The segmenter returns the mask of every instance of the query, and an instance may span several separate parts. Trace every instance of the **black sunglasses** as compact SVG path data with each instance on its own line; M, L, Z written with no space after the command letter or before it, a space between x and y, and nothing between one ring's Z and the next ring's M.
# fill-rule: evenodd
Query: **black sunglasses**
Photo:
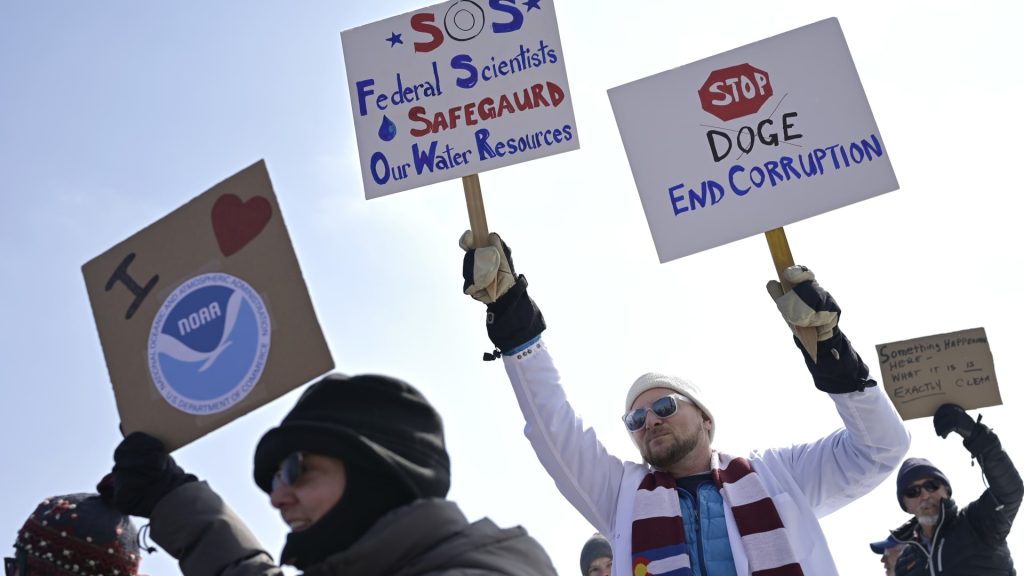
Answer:
M21 567L20 576L26 576L27 570L24 562L19 562L19 559L14 557L4 557L5 576L13 576L20 565Z
M679 394L673 394L656 399L649 407L638 408L628 412L621 417L627 429L631 432L641 429L645 424L648 410L652 412L660 418L666 418L675 414L678 408L678 401L682 401L692 403L689 398Z
M303 452L293 452L286 457L275 474L272 480L272 491L282 484L286 486L293 486L298 480L307 470L304 460L304 456Z
M903 492L903 496L907 498L914 498L918 497L923 489L930 493L935 492L942 486L933 480L927 480L921 484L907 487Z

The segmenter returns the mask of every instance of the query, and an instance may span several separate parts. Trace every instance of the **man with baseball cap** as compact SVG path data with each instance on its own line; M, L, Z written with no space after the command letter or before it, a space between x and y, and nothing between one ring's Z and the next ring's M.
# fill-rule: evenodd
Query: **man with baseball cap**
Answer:
M903 462L896 478L897 498L902 509L915 516L891 534L894 540L907 544L907 549L898 557L894 574L902 576L934 575L964 576L1015 575L1011 554L1006 541L1024 494L1024 483L996 435L989 427L973 419L957 404L944 404L935 412L933 422L936 433L944 439L953 431L963 438L963 445L978 462L988 487L981 496L964 508L958 508L952 498L952 488L948 477L925 458L910 458Z
M901 542L897 540L891 534L884 540L871 543L870 548L875 553L881 555L880 560L884 567L886 576L895 576L895 567L897 559L906 547L906 543Z
M690 574L702 576L769 574L776 576L834 576L838 574L818 519L869 492L894 470L909 447L909 435L887 396L869 376L867 368L838 327L840 309L805 267L790 267L783 274L794 290L784 293L779 282L769 282L769 291L788 324L814 328L817 338L817 363L803 353L816 387L829 394L846 426L815 442L752 452L745 459L712 449L715 430L713 410L694 383L671 375L652 373L641 375L627 390L623 421L644 462L625 462L608 453L591 429L586 428L570 406L549 352L540 336L547 324L527 292L526 278L515 273L509 249L497 234L489 234L488 245L478 248L468 230L459 241L466 253L463 264L463 292L487 305L487 334L498 350L484 358L501 356L527 424L525 432L541 462L563 495L612 543L614 574Z
M279 426L265 433L256 448L253 473L257 485L264 490L291 530L281 555L281 563L295 566L308 575L359 575L363 576L469 574L519 576L555 576L555 571L544 549L521 527L501 529L487 518L470 523L455 503L446 499L450 482L450 467L440 416L417 389L398 379L378 375L345 376L329 375L307 389ZM137 431L124 439L114 452L114 503L126 513L150 518L152 538L178 560L184 576L276 576L282 573L249 530L210 487L179 468L158 439Z

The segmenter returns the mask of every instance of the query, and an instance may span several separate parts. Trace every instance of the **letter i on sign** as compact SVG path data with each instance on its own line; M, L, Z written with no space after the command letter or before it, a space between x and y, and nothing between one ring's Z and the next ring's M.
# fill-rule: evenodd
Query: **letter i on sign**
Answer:
M108 279L105 285L105 291L109 291L119 282L123 284L134 296L133 300L126 311L125 319L130 320L148 295L159 280L159 276L155 275L146 282L145 286L140 285L129 275L127 270L129 266L135 258L135 253L129 253L120 263Z

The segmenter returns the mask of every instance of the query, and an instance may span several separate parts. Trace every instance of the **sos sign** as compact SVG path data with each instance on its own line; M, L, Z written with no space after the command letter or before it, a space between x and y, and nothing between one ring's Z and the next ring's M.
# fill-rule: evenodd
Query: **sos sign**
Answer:
M485 11L476 0L457 0L448 8L441 23L435 22L435 13L418 13L411 16L410 27L417 32L425 34L429 40L414 43L415 52L430 52L442 45L446 37L458 42L468 41L479 35L486 28L487 18ZM497 34L515 32L523 26L524 16L521 10L515 6L515 0L490 0L486 3L492 11L499 13L498 17L504 20L491 23L492 31Z
M773 94L772 86L767 72L754 67L747 63L712 71L698 92L702 108L719 119L725 121L756 113Z

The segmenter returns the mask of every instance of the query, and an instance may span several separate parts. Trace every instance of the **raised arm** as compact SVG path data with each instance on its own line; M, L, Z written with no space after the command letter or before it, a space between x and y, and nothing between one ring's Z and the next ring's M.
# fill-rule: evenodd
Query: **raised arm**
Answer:
M829 393L845 426L816 442L770 451L765 458L787 467L819 517L826 515L862 496L878 485L898 466L909 447L909 434L892 404L870 375L867 367L838 326L841 310L831 295L817 283L813 273L805 267L793 266L784 271L785 279L795 287L784 295L778 282L770 282L768 288L784 318L792 326L814 327L817 332L817 361L813 361L794 336L817 389Z
M507 372L526 422L525 433L540 461L563 495L594 527L604 533L610 533L624 468L623 462L609 454L597 438L593 429L585 427L568 401L557 370L540 336L546 325L540 310L528 294L526 277L515 273L510 250L497 234L490 234L490 245L481 249L474 248L471 234L467 231L459 241L466 253L464 263L464 292L487 305L487 333L496 348L495 354L485 356L486 360L503 355Z
M115 450L113 472L114 505L123 513L150 519L151 531L154 540L177 560L184 576L279 576L283 573L240 519L206 483L185 472L168 453L160 440L141 432L135 432L126 437Z
M1024 484L1019 473L1003 448L997 435L987 426L981 423L980 415L976 422L959 405L945 404L939 408L933 418L936 433L944 439L953 431L963 438L963 445L979 463L986 480L988 487L979 498L967 506L967 517L974 529L993 545L1006 539L1024 496Z

